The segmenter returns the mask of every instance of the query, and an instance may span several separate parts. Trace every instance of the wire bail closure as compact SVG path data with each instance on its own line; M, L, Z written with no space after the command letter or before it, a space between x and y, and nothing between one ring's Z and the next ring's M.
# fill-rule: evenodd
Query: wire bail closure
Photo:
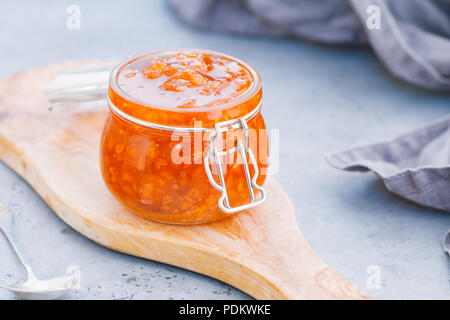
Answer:
M260 186L256 182L259 175L259 171L256 160L249 146L249 139L248 126L245 119L241 118L216 123L214 129L210 132L209 141L209 148L204 159L204 165L206 173L211 184L214 188L221 192L221 196L218 201L219 208L225 213L233 213L254 207L264 202L267 197L266 191ZM248 189L250 196L250 202L246 204L235 207L231 207L229 200L222 166L221 157L236 153L235 152L239 153L241 157L247 182ZM237 136L235 146L227 150L219 151L217 147L216 140L221 138L224 132L236 129L242 130L244 134L244 142ZM214 161L219 178L219 185L215 180L212 174L210 166L211 158ZM246 155L247 153L254 170L254 175L251 177ZM261 198L257 201L255 195L253 188L257 189L261 194Z

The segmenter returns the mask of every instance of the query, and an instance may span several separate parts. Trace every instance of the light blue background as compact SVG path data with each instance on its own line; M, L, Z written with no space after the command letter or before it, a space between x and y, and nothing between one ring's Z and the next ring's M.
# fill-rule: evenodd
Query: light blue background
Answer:
M217 50L239 57L253 65L262 74L264 90L263 113L270 128L280 128L280 172L275 176L293 200L300 226L313 249L337 271L376 298L450 298L450 262L441 247L442 236L450 227L450 214L414 205L388 193L378 179L370 173L344 173L333 169L324 162L324 155L353 146L388 139L448 113L450 108L450 96L431 93L398 82L388 75L369 50L324 47L287 39L256 38L205 32L189 28L178 21L164 1L128 1L124 2L100 1L0 1L0 77L25 69L68 59L99 58L122 58L136 53L158 49L187 47ZM67 265L76 264L82 268L82 289L69 297L74 298L137 299L207 299L250 298L242 292L212 279L173 267L110 251L80 236L58 218L22 179L4 165L0 163L0 200L9 203L17 216L15 228L19 240L37 273L42 278L64 274ZM4 239L0 237L0 286L25 278L24 272ZM81 30L71 31L66 28L66 9L72 3L81 7ZM378 290L366 289L367 269L371 265L378 265L381 271L382 287ZM0 299L14 298L6 290L0 289Z

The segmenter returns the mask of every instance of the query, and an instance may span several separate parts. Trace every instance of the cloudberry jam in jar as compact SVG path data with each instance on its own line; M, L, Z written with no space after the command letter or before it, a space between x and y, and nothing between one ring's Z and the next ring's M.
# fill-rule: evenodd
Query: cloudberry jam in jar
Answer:
M220 53L202 50L175 50L148 53L129 59L117 65L111 74L108 92L108 106L110 111L102 134L100 162L104 180L111 193L124 205L137 215L154 221L177 224L197 224L215 221L260 204L265 200L266 194L262 186L266 177L268 160L268 142L265 124L260 112L262 93L260 76L253 68L239 59Z

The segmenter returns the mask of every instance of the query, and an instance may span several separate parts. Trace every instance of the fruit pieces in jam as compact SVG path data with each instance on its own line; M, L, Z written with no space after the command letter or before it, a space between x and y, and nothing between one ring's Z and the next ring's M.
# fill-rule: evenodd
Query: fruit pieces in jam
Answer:
M145 101L157 106L185 108L198 107L209 107L227 103L239 97L248 90L252 82L252 78L248 70L236 62L227 58L210 54L182 51L172 55L154 58L149 61L139 60L125 67L118 76L119 85L121 89L129 95L141 101Z
M209 182L203 164L203 159L208 149L208 134L200 135L201 145L200 152L196 149L194 136L200 133L186 133L174 139L173 132L144 127L130 122L111 112L102 135L101 159L102 171L106 184L115 196L138 215L148 219L167 223L188 224L211 222L228 216L219 209L217 203L221 195ZM226 107L221 110L221 116L214 120L214 113L222 104L214 105L214 97L231 101L238 98L252 85L253 79L247 70L232 75L232 80L224 80L218 77L203 84L183 82L178 91L167 90L163 85L171 77L185 77L185 70L198 65L209 67L211 72L217 68L226 73L232 60L218 56L199 54L187 54L182 52L170 57L159 59L135 61L132 68L127 66L118 75L120 89L129 88L127 94L138 100L145 98L146 102L153 105L156 98L152 95L135 97L135 93L143 85L145 91L170 94L167 101L163 94L161 100L174 105L160 108L147 107L128 100L110 88L109 95L119 109L133 111L139 110L138 117L145 119L157 119L163 122L178 115L217 122L226 120L227 112L232 109ZM235 161L223 166L225 173L225 181L232 206L238 206L249 202L249 194L242 164ZM266 178L263 169L267 168L267 137L262 129L266 129L261 113L257 114L246 122L254 137L250 146L257 160L260 173L257 183L261 186ZM177 96L186 94L203 97L198 91L203 89L218 79L235 88L230 91L226 91L227 86L216 86L208 100L196 99L196 105L191 108L176 104ZM244 113L237 116L241 116L256 108L261 98L260 88L255 94L240 103L234 113L236 118L236 110ZM179 59L192 67L173 65L173 70L154 65L159 63ZM251 79L246 88L239 86L233 80L247 78ZM182 155L183 161L174 161L174 154ZM206 101L205 109L197 110L198 105ZM175 106L175 111L168 117L167 111ZM135 75L127 77L129 70L135 70ZM223 60L223 65L215 62ZM160 68L166 71L159 73Z

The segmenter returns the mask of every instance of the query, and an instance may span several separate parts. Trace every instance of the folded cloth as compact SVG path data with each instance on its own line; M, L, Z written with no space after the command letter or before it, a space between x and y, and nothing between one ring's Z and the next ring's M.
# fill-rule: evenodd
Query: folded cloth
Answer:
M378 57L393 75L410 83L433 90L450 91L450 0L285 0L170 0L175 11L183 20L192 25L210 30L295 37L328 44L370 45ZM379 15L379 26L372 23L377 21Z
M450 231L448 231L445 236L444 238L443 245L445 251L450 255Z
M371 170L381 177L386 187L392 192L404 198L423 205L450 212L450 115L443 119L390 141L356 148L328 156L327 160L334 168L350 171L364 171Z

